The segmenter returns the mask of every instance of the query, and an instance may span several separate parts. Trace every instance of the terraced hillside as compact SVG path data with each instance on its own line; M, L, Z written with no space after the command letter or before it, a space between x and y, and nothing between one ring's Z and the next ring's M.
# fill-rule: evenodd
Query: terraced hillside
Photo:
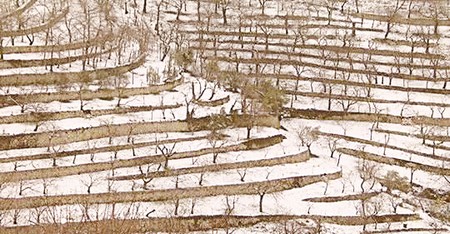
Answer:
M444 3L415 1L252 1L210 1L206 0L142 1L29 0L25 1L5 1L0 11L0 233L389 233L444 233L448 231L450 178L447 104L447 60L446 55L448 22Z
M330 193L326 192L319 198L305 199L311 207L318 209L320 214L339 215L359 215L367 218L380 214L403 214L396 206L407 207L412 212L420 215L422 221L407 223L399 228L390 226L367 225L358 230L382 233L392 228L396 232L432 232L448 221L449 166L447 141L448 137L448 63L446 53L448 46L448 7L445 1L315 1L247 1L243 2L223 1L191 1L186 14L172 21L190 41L188 48L194 52L196 60L195 73L208 75L211 70L218 73L212 78L241 88L249 85L268 81L285 93L287 99L282 112L284 117L281 126L292 133L298 133L301 143L309 148L312 153L322 158L331 158L342 170L341 191ZM365 206L354 209L335 209L356 201ZM430 229L422 229L423 221L427 222ZM327 209L319 202L326 202ZM393 206L381 208L389 203Z

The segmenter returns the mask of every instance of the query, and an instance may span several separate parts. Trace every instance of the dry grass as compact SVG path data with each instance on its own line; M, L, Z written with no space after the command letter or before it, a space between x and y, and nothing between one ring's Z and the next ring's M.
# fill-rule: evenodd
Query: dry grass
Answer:
M305 29L334 29L351 30L375 32L383 32L383 30L381 29L367 28L355 26L356 27L331 24L306 24L289 22L287 26L286 25L283 20L277 23L267 23L263 21L259 22L258 26L265 28L272 29L285 30L286 26L290 31L291 30L299 26ZM181 21L169 20L170 23L179 24L183 26L193 26L204 25L204 22L200 22L195 20L185 20ZM216 23L212 22L209 26L215 29L219 28L223 29L234 30L237 26L230 24L224 25L221 23ZM255 27L255 25L244 22L239 25L244 30L250 28ZM182 33L192 34L193 31L187 31L183 30ZM196 30L200 34L209 32L202 30ZM253 37L258 34L245 34ZM275 37L281 36L283 34L275 34ZM338 20L333 20L330 22L338 22ZM342 21L345 22L351 24L351 22L347 21ZM312 18L316 18L323 19L318 17L310 17ZM283 19L286 16L281 16ZM212 31L217 33L217 30ZM313 35L306 35L309 36L315 36ZM246 33L245 31L240 33ZM223 31L226 32L231 32L229 31ZM279 16L276 18L281 18ZM325 20L328 21L328 18ZM307 20L306 18L303 20Z
M38 1L36 0L28 0L25 4L15 10L4 15L2 15L0 16L0 20L4 20L10 18L16 17L20 17L21 15L22 14L34 5Z
M130 135L150 133L177 132L188 132L209 130L210 123L212 116L207 117L178 121L148 122L144 122L104 125L95 127L64 130L58 130L47 132L19 134L8 136L0 136L0 149L6 150L11 149L46 147L53 145L58 145L109 137L129 136ZM274 116L262 115L251 116L253 126L261 126L279 128L280 124L278 118ZM226 120L221 126L221 128L234 127L246 127L248 123L242 119L248 116L238 115L224 116Z
M289 113L289 117L292 118L317 119L322 120L339 120L363 122L375 122L399 124L403 124L406 119L414 125L439 126L443 127L450 126L450 118L432 118L424 116L403 117L394 115L357 112L334 111L330 111L314 109L306 109L284 108L284 111ZM383 132L397 135L410 136L421 138L420 134L416 134L387 130L383 130L378 128L373 131ZM450 137L437 135L427 135L426 140L446 141L450 141Z
M352 16L364 19L374 20L382 22L389 22L393 23L409 25L428 26L433 26L437 23L434 19L428 18L408 18L396 16L397 17L391 17L387 15L374 14L368 13L353 13ZM441 19L437 21L439 26L450 26L450 20L443 20Z
M14 86L37 85L55 85L70 84L79 82L83 82L87 83L100 80L105 79L114 75L120 75L135 69L143 65L146 58L146 54L143 54L130 63L128 64L111 68L104 68L88 71L66 72L38 73L40 74L20 74L4 75L0 76L0 86ZM12 105L11 101L2 97L2 103L0 106L5 106ZM64 101L71 100L66 98L61 98ZM12 95L13 98L18 98L18 95ZM41 102L46 99L41 97ZM59 99L52 99L52 101L56 101ZM32 97L28 97L25 101ZM7 105L3 103L10 103Z
M343 85L359 87L377 89L391 90L396 91L409 92L413 92L429 94L435 94L450 95L450 90L446 89L420 88L412 87L408 87L388 85L389 82L385 81L386 84L378 84L353 81L334 79L325 78L319 77L307 77L283 74L264 73L262 74L249 73L244 74L240 73L238 77L245 79L245 78L268 79L293 80L316 82L333 85L334 84L339 85ZM436 81L437 83L441 79L430 79L430 82ZM224 73L228 73L229 72L221 71Z
M329 133L319 132L321 131L315 133L319 135L335 138L338 139L342 139L346 141L352 142L356 142L373 146L380 147L385 147L391 149L396 150L415 155L417 155L441 161L445 161L450 162L450 157L441 156L437 155L429 154L421 152L396 146L382 143L365 139L348 136L343 135L339 134Z
M22 209L46 206L74 205L79 204L110 204L119 203L142 202L151 202L168 201L172 200L196 197L207 197L223 195L254 195L259 194L262 190L268 194L301 187L326 180L340 179L342 175L340 171L338 172L319 175L301 176L257 182L227 185L208 186L189 188L168 189L143 191L110 193L88 194L70 195L29 197L12 199L0 199L0 210L11 209Z
M284 111L289 112L289 117L292 118L315 119L320 120L343 120L348 121L369 122L381 122L401 124L401 117L384 114L378 114L358 112L331 111L312 109L301 109L285 108Z
M197 99L194 99L193 102L201 106L214 107L223 105L230 101L230 96L226 96L228 97L221 98L221 99L205 101Z
M60 120L70 118L88 118L100 116L104 115L121 114L127 114L139 112L144 112L158 110L176 109L182 106L180 103L175 105L151 106L135 106L118 108L110 109L106 109L83 111L70 111L48 112L32 112L23 114L8 116L0 117L0 124L25 123L31 123L48 121L55 120Z
M307 97L320 98L328 98L336 100L351 100L359 102L372 103L395 104L415 105L418 106L440 107L444 107L446 108L450 107L450 104L442 102L427 102L413 101L391 100L373 98L369 97L359 96L351 96L347 95L331 94L320 92L307 92L288 90L283 90L284 93L291 95L295 95Z
M417 134L409 132L405 132L401 131L390 130L379 128L374 128L373 130L377 132L395 135L410 137L413 137L421 139L425 138L427 140L441 142L449 142L450 140L450 136L444 135L426 134L425 135ZM441 120L439 119L435 119L438 121L450 121L450 120L446 119Z
M151 146L168 144L184 142L189 141L194 141L207 139L207 136L199 136L197 137L181 138L171 139L167 139L155 141L138 143L133 144L119 145L115 145L95 148L89 149L73 150L60 152L39 154L33 155L12 157L0 158L0 163L6 163L33 160L50 159L54 159L73 156L87 154L93 154L109 152L114 152L124 150L129 150L134 149L138 150L139 148Z
M25 180L31 180L49 178L53 178L65 176L96 172L110 170L120 168L130 167L148 164L156 164L165 162L165 158L164 155L151 155L149 156L144 156L128 159L124 159L106 162L93 163L69 166L65 166L19 171L4 172L0 173L0 177L8 178L8 182L17 182ZM264 145L258 145L258 147L249 147L247 141L242 143L228 146L212 148L204 148L199 150L176 153L169 158L172 160L177 159L190 158L213 153L224 153L234 151L242 151L247 150L260 149L274 145L279 143L279 141L270 140L274 137L270 137L266 138L260 138L259 141L265 142ZM256 141L254 139L250 141ZM265 140L269 139L269 142Z
M332 65L326 65L301 61L297 60L286 59L272 58L236 58L221 56L209 56L208 59L217 61L230 63L235 64L235 63L244 64L275 64L287 66L299 66L312 68L316 68L324 70L340 72L344 72L354 74L370 75L375 76L406 80L417 80L434 82L443 81L446 79L442 78L434 78L425 76L411 75L402 73L386 72L374 71L370 69L355 69ZM378 84L372 84L368 83L364 83L365 87L371 87ZM327 79L333 81L351 83L350 81L340 80L335 80ZM392 86L382 85L382 87L403 87L401 86ZM445 93L449 91L447 90L440 89L437 91L441 91ZM420 89L424 91L422 92L427 92L427 90L432 90L434 89ZM442 67L442 69L447 69L447 67Z
M410 46L411 48L412 44L411 41L398 39L374 38L371 40L379 43L386 44L392 46ZM415 48L421 47L425 48L427 45L426 43L419 41L414 43ZM430 48L432 48L436 47L436 43L430 42L429 45Z
M171 177L188 174L198 173L213 172L217 172L227 170L238 169L247 168L245 169L260 167L269 167L284 164L291 164L303 162L307 161L310 157L308 152L304 152L295 155L266 159L259 160L255 160L232 163L226 163L184 168L161 171L152 172L144 174L122 176L109 178L112 180L133 180L145 178Z
M176 81L174 82L167 83L160 85L154 85L146 87L128 88L106 89L100 89L95 91L89 90L82 90L81 94L83 101L95 99L112 99L116 97L120 94L123 99L130 96L140 95L157 94L163 91L171 90L177 86L180 85L181 81ZM15 95L0 95L0 107L4 107L17 105L17 103L23 104L29 104L38 102L43 103L47 103L55 101L66 102L75 100L79 100L80 92L74 91L59 91L61 92L47 93L38 93Z
M337 152L341 153L355 157L364 159L380 163L408 168L429 172L438 175L443 175L450 176L450 168L445 168L427 165L402 159L392 158L376 154L360 151L362 150L357 150L346 148L338 148Z
M59 177L104 171L121 168L152 164L164 163L165 159L163 155L153 155L151 156L143 156L130 159L124 159L106 162L102 162L67 166L63 166L30 170L18 171L4 172L0 173L0 177L6 177L11 182L17 182L25 180L31 180L49 178L55 178ZM210 148L205 148L200 150L177 153L172 156L171 159L178 159L195 157L215 152L225 153L225 152L245 150L245 146L240 144L236 145L214 149Z
M135 219L122 220L118 219L112 220L111 219L98 221L82 222L77 222L61 224L44 224L32 226L14 227L0 229L3 234L28 233L44 234L63 233L71 234L80 233L147 233L151 232L184 233L222 229L229 228L239 228L250 227L260 223L281 223L291 220L301 220L305 223L314 223L314 220L325 223L335 223L343 225L360 225L373 223L413 221L419 218L417 215L392 215L376 216L366 219L356 216L315 216L303 215L299 216L289 215L258 215L252 216L217 215L213 216L199 216L181 217L159 218Z
M411 58L411 57L419 59L445 59L444 55L438 54L427 53L417 52L411 53L395 51L391 50L373 49L366 48L362 47L346 47L331 45L326 45L298 44L294 46L297 49L306 49L326 51L331 51L336 53L340 53L344 55L351 54L359 54L372 55L393 57L404 58ZM232 39L225 39L220 41L221 45L230 44L243 45L266 45L266 42L258 41L248 41ZM268 42L267 45L271 46L292 48L293 44L289 43L279 42ZM212 42L214 39L196 39L192 41L201 42Z
M98 221L84 222L75 222L57 225L53 224L6 228L0 229L0 232L5 234L22 233L48 234L61 233L71 234L80 233L158 233L162 232L169 233L186 233L198 231L205 231L229 228L239 228L250 227L262 222L275 223L301 218L297 216L281 215L258 215L254 216L216 215L214 216L198 216L180 217L158 218L134 219L123 220L117 219L113 220L111 219Z
M415 232L424 233L433 233L448 232L449 230L442 228L405 228L401 229L390 229L386 230L370 231L366 231L361 234L375 234L394 233L401 233L410 232L417 233Z
M16 37L28 35L41 32L53 27L57 24L61 22L68 13L69 11L69 7L67 7L60 13L55 16L47 21L47 22L38 26L30 28L7 31L0 30L0 35L2 35L2 37Z
M359 200L364 200L369 199L380 194L380 192L371 192L369 193L355 194L342 196L324 197L320 197L310 198L304 199L304 201L315 202L323 202L327 203L344 201Z
M41 45L13 46L9 46L2 48L2 54L14 54L33 53L37 53L54 52L54 53L67 51L72 50L84 49L87 47L92 47L99 46L110 43L116 39L112 34L108 34L104 35L100 35L85 41L81 41L64 44L58 45Z
M218 48L209 46L200 46L195 46L189 47L194 50L201 51L214 51L231 52L248 53L248 54L257 52L258 54L267 56L268 55L281 55L285 56L289 59L294 58L305 58L324 59L321 55L311 53L307 53L304 51L298 50L295 52L283 50L263 49L264 48L258 49L237 48L227 47L222 47ZM348 58L343 56L344 57L337 57L330 54L326 59L327 62L341 63L371 65L390 66L403 68L424 69L432 69L441 70L450 69L450 66L421 64L400 62L397 63L381 61L370 60L368 61L364 61L358 58ZM410 80L431 80L427 77L405 74L400 74L401 79ZM442 81L446 78L436 78L440 81ZM399 74L393 74L398 78Z
M24 68L30 67L49 66L54 66L66 64L75 62L80 60L93 58L97 58L117 50L118 47L113 47L113 48L95 53L89 53L85 55L72 56L66 57L57 58L39 59L14 59L4 60L0 61L0 69ZM14 86L18 86L17 82Z

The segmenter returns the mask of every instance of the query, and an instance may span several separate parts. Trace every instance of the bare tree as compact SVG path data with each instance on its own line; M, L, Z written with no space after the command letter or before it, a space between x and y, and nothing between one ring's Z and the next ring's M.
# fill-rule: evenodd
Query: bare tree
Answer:
M361 178L360 188L363 193L366 191L365 184L371 182L370 189L372 189L376 182L376 174L377 174L379 170L379 166L377 164L367 160L363 159L364 160L359 160L358 166L357 170L358 170L359 177Z
M164 61L168 54L170 53L171 49L171 44L173 43L174 39L174 34L175 34L174 30L171 26L167 25L162 25L158 27L159 37L159 43L160 57L160 61Z
M197 203L197 198L192 198L191 201L191 205L190 214L193 215L194 213L194 209Z
M117 108L121 107L122 103L121 104L122 99L126 97L126 89L130 82L129 78L125 75L120 75L116 76L112 76L107 79L102 81L102 86L109 87L116 92L116 96L117 100L116 106Z
M302 128L301 126L297 132L298 137L299 137L301 144L301 146L306 146L308 149L309 154L311 154L311 146L316 140L317 142L318 137L316 133L318 131L318 127L314 128L307 126L303 126Z
M159 151L163 157L165 161L164 164L164 169L168 169L169 165L169 160L176 152L174 151L176 144L177 143L174 143L171 148L164 145L162 146L158 144L157 146L157 150L159 150Z
M42 193L44 196L48 195L48 190L50 186L51 186L54 181L53 179L48 179L44 178L43 180L42 178L42 184L43 188Z
M386 155L386 149L388 145L390 139L390 135L389 133L385 135L384 138L383 151L383 155Z
M337 149L337 143L339 139L333 139L329 138L328 141L328 147L330 151L330 157L333 158L334 154Z
M228 20L227 19L227 11L229 8L232 1L230 0L216 0L214 1L219 1L220 7L221 7L223 22L224 25L227 25Z
M86 186L87 192L87 194L91 194L92 190L92 189L98 182L98 178L97 178L92 174L88 174L88 178L85 178L81 181L84 186Z
M28 181L20 181L19 184L19 191L18 195L21 196L23 195L25 191L30 190L32 190L32 187Z
M30 104L30 108L32 113L33 113L31 116L33 121L35 124L34 132L37 132L39 127L40 126L46 121L45 114L40 112L46 111L45 110L45 108L42 104L38 103L32 103L34 104Z
M264 15L265 15L265 12L266 4L270 1L272 0L258 0L259 3L261 8L261 14Z
M388 18L386 24L387 28L386 29L385 38L387 38L390 32L395 20L398 16L398 13L403 7L406 2L406 0L397 0L395 1L395 5L394 7L390 6L386 9L388 14Z
M247 174L247 168L243 168L245 169L238 169L237 172L240 178L240 180L241 182L245 182L245 177Z
M154 179L152 177L148 177L149 172L150 174L151 166L152 166L150 163L149 166L148 164L144 170L144 168L143 164L138 167L141 177L141 179L143 183L143 188L144 190L148 190L149 189L148 187L149 183Z
M333 11L337 8L338 1L336 0L326 0L325 3L328 15L328 25L332 24L331 23Z
M235 213L236 205L237 201L238 203L238 199L235 195L231 198L228 196L225 197L224 206L225 204L224 213L225 217L229 217ZM230 222L228 218L225 219L226 225L225 232L226 234L230 234L234 232L235 231L231 230L229 222Z

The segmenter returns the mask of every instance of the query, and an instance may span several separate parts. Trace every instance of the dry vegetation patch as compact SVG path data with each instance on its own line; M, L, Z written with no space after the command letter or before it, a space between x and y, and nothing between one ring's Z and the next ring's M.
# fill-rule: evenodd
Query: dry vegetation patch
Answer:
M109 204L118 203L141 202L154 202L196 197L206 197L222 195L255 195L263 191L268 194L301 187L326 180L332 180L340 178L343 175L339 172L317 175L292 177L272 180L239 184L185 188L157 190L144 191L140 192L126 192L74 195L69 195L40 197L31 197L11 199L0 199L0 210L11 209L19 209L32 208L44 206L53 206L83 204Z

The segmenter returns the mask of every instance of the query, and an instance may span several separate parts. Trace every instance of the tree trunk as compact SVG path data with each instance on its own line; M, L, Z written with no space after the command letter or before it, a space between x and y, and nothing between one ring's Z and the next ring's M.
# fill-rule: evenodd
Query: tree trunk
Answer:
M265 193L263 193L258 196L260 196L259 199L259 212L263 212L263 199L265 195Z
M147 0L144 0L143 7L143 13L147 13Z
M226 25L227 25L227 20L226 11L227 11L226 7L223 7L222 10L223 20L223 24Z
M385 36L385 38L386 40L390 32L391 27L391 23L389 22L387 22L387 28Z

